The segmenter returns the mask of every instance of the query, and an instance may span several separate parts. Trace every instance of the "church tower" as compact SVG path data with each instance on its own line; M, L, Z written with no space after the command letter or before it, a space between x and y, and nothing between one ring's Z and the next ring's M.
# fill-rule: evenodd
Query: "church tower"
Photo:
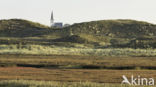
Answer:
M53 12L52 10L50 22L50 26L53 27L54 25L54 21Z
M54 22L53 11L51 13L50 26L50 27L59 28L63 28L63 23L61 22Z

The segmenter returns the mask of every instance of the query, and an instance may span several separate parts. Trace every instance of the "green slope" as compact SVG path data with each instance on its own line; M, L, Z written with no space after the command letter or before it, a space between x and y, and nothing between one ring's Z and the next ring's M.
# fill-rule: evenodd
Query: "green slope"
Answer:
M27 20L19 19L12 19L8 20L0 20L0 36L3 37L24 37L29 36L27 37L32 36L37 36L43 34L49 27L43 25L38 23L32 22Z
M97 42L99 47L119 47L124 47L141 48L156 48L156 25L149 23L141 21L131 20L100 20L102 21L97 21L87 22L75 24L67 28L71 30L73 34L78 35L90 41Z
M37 23L25 20L19 19L12 19L8 20L0 20L0 37L17 37L15 38L23 37L31 37L29 40L33 43L39 43L34 41L40 41L41 43L52 44L56 44L61 43L62 45L67 43L90 44L97 48L114 47L120 48L122 47L141 48L156 48L156 25L149 23L141 21L131 20L105 20L88 22L80 23L71 25L71 26L59 29L60 28L50 28L44 25ZM8 41L3 39L3 43L10 43L10 44L15 40L13 40L9 42ZM38 37L38 40L35 40L33 37ZM22 40L18 40L18 44L20 41ZM27 39L23 42L27 41L28 39Z
M82 33L95 35L106 36L112 37L125 38L132 38L141 37L145 37L150 36L148 37L155 36L156 36L156 25L145 22L132 20L103 20L101 21L95 21L83 23L78 24L74 24L74 25L70 27L73 31L73 33L78 34Z

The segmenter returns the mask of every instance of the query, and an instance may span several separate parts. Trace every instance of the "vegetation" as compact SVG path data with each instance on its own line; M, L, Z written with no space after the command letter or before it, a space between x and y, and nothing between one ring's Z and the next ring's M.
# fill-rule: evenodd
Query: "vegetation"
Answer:
M77 83L79 82L75 83L66 83L52 82L40 81L36 81L22 80L12 80L8 81L1 81L0 83L0 87L134 87L134 86L121 85L117 84L103 84L95 83L85 82L81 82ZM142 87L153 87L151 86L141 86ZM140 87L140 86L136 86L136 87Z
M84 34L83 35L83 37L90 35L97 39L97 41L99 44L101 43L105 43L105 45L99 45L99 46L104 47L108 47L123 48L127 47L132 48L154 48L156 47L155 45L156 41L155 38L156 34L155 29L156 31L156 25L145 22L132 20L104 20L100 21L96 21L83 23L77 24L72 25L70 28L71 30L72 28L73 34L80 35ZM106 37L108 39L105 39ZM103 38L104 36L105 38ZM143 39L140 39L141 38Z
M156 70L156 61L155 57L113 57L95 56L73 56L67 55L69 56L59 55L44 56L30 55L9 55L5 54L7 55L0 55L0 67L26 67L43 68L47 68L64 69L101 69L118 70L146 70L144 69L151 70Z
M60 29L58 28L51 28L41 24L25 20L19 19L12 19L8 20L0 20L0 80L6 80L4 81L0 81L0 87L131 87L126 85L110 84L102 84L105 83L121 83L122 79L122 75L126 75L129 78L132 74L136 76L138 75L145 77L151 77L156 78L155 74L156 72L156 58L155 60L156 52L156 25L145 22L138 21L132 20L109 20L95 21L76 24L66 27ZM59 81L57 82L45 82L47 81ZM44 81L37 81L42 80Z
M44 55L89 55L106 56L156 56L156 50L154 49L136 49L126 48L122 49L118 48L114 49L115 48L99 49L94 49L86 47L83 45L79 45L72 47L70 47L72 45L68 45L69 47L51 45L52 46L36 45L23 45L20 44L16 45L0 45L0 54L27 54Z
M71 44L75 43L79 44L92 45L89 47L94 48L144 48L156 48L156 37L155 39L156 34L155 29L156 31L156 25L145 22L132 20L106 20L89 22L74 24L74 25L59 29L50 28L41 24L25 20L19 19L11 19L9 20L0 20L0 39L3 37L8 37L9 39L10 40L5 39L4 38L2 42L0 42L0 44L7 44L7 43L11 44L15 44L13 37L17 39L18 43L42 44L51 45L60 45L60 41L62 43L61 45L67 44ZM25 37L25 40L21 39L21 37Z
M156 70L156 61L155 57L113 57L93 56L73 56L65 55L67 56L61 55L57 56L57 55L46 56L32 55L11 55L5 54L7 55L0 55L0 80L12 80L16 79L25 80L39 80L48 81L69 82L87 82L85 81L100 83L121 83L122 79L122 75L125 75L129 77L132 75L137 76L138 74L142 77L151 77L156 78L155 73L156 73L155 68Z
M8 20L0 20L0 36L3 37L27 37L34 36L38 36L44 33L46 33L49 27L45 26L41 24L25 20L19 19L12 19Z
M152 78L156 79L155 72L156 74L156 71L154 70L108 70L90 69L62 69L44 68L40 68L22 67L0 67L0 80L28 80L45 81L49 81L66 82L84 82L89 81L87 82L104 83L108 83L121 84L121 83L123 80L122 76L125 75L126 75L127 78L131 78L131 77L133 74L136 78L139 74L142 78Z
M114 38L134 38L147 36L154 36L156 35L155 31L156 27L156 25L145 22L138 21L132 20L101 20L103 21L98 21L88 22L84 23L76 24L70 27L73 29L73 33L77 34L81 33L98 35L107 36ZM152 32L152 35L151 34Z

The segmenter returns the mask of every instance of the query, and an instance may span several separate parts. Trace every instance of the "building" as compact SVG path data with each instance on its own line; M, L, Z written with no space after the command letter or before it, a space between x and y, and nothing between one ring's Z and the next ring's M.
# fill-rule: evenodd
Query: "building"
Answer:
M53 27L60 28L64 27L63 26L63 23L61 22L58 22L54 23Z
M58 28L62 28L63 27L63 23L61 22L54 22L53 12L51 13L50 26L53 27Z

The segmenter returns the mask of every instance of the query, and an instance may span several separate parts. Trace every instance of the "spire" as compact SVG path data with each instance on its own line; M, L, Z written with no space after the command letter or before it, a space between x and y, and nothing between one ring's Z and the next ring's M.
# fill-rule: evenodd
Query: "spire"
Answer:
M53 11L52 10L50 22L51 26L53 25L54 21L53 15Z

